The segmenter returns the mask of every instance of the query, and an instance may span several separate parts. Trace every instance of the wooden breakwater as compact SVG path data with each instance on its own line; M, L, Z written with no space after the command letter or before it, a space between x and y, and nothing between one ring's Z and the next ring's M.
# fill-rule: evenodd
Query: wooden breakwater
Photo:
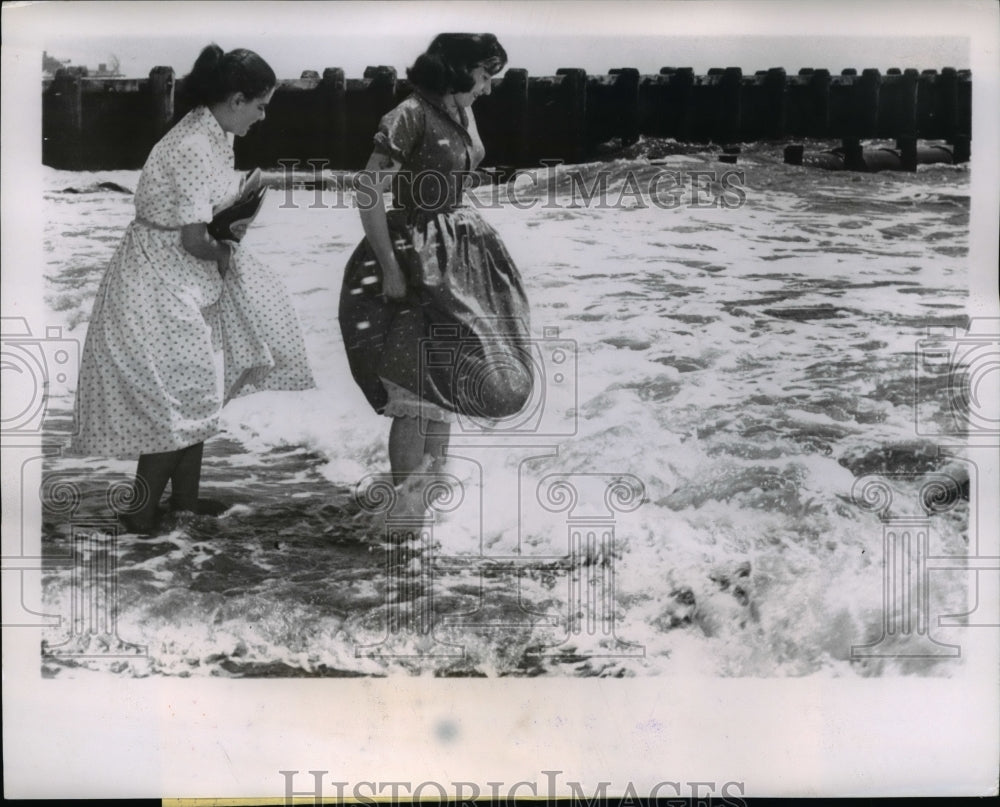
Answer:
M871 138L961 141L971 136L971 71L946 68L939 70L844 70L837 76L824 69L803 69L790 75L781 67L746 75L738 68L715 68L700 76L688 68L663 67L658 74L641 74L634 68L614 69L606 75L590 75L580 68L559 69L555 76L532 77L523 69L512 68L494 81L491 95L477 99L475 109L489 164L528 167L547 159L578 163L594 156L597 145L611 141L630 146L642 136L672 138L682 142L728 144L761 140ZM68 169L132 169L141 167L149 150L181 112L182 82L170 67L155 67L146 79L90 78L81 68L64 68L43 85L42 125L44 165ZM267 119L235 143L239 167L279 165L282 160L323 161L332 169L356 169L364 166L379 118L410 93L411 87L392 67L369 67L359 79L347 78L340 68L304 72L299 79L281 81L269 107Z

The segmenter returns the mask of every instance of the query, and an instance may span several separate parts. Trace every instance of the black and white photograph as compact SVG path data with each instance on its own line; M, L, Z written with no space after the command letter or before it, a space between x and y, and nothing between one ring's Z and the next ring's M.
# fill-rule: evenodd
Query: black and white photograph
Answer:
M4 5L2 203L4 776L7 797L231 797L377 799L562 797L707 798L738 806L753 796L996 795L998 736L1000 313L997 296L999 10L991 3L587 2L48 2Z

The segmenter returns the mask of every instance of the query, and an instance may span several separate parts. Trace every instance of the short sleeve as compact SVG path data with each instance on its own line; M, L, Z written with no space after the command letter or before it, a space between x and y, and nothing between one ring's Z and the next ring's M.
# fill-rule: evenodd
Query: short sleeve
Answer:
M387 155L402 164L407 162L421 141L425 125L424 111L418 101L407 100L382 117L377 131L374 137L374 150Z
M200 138L187 138L180 142L168 157L170 172L174 180L177 208L177 219L182 225L187 224L211 221L213 216L211 190L208 179L216 170L211 157L209 144Z

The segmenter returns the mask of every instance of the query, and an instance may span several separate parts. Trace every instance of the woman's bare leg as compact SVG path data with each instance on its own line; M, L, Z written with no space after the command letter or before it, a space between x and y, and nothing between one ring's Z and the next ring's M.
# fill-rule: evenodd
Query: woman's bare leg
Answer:
M421 421L413 417L395 417L391 426L389 440L389 455L394 484L400 484L412 473L425 464L426 458L430 457L432 465L436 470L443 466L446 452L450 439L450 423L432 420Z
M127 529L146 534L155 528L158 517L159 501L178 461L181 450L140 455L136 471L136 495L140 506L134 513L124 514L120 518Z
M170 506L172 510L197 512L203 450L204 444L200 442L180 450L177 462L170 478L171 486Z
M421 466L425 451L425 436L422 432L420 421L414 417L401 416L393 419L390 431L388 448L390 463L394 484L401 484L413 472Z
M170 510L191 512L199 515L216 516L226 511L230 506L218 500L200 498L199 493L204 443L197 443L180 451L179 460L171 477Z
M446 454L450 441L451 429L450 422L432 421L426 421L426 430L424 452L433 458L432 468L439 471L443 469L446 461Z

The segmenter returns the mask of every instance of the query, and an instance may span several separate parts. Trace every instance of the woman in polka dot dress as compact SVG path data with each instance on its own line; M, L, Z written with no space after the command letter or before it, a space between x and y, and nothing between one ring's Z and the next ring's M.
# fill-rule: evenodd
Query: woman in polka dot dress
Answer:
M389 459L397 485L418 469L442 464L450 438L451 425L462 415L493 420L518 414L530 397L533 383L529 353L529 307L518 270L495 230L471 207L462 204L464 182L485 156L471 107L477 96L490 94L492 77L506 65L507 54L492 34L440 34L408 72L415 92L382 118L367 167L359 177L357 195L365 236L346 266L340 301L340 325L352 373L373 409L394 419L389 434ZM382 192L392 183L394 210L386 211Z
M221 512L221 505L198 498L204 442L218 432L221 407L232 397L263 389L303 390L314 386L298 321L282 282L236 242L214 240L206 230L214 212L240 192L242 176L234 170L234 153L227 134L243 136L254 123L262 119L277 82L274 72L255 52L240 49L225 53L216 44L203 49L183 88L196 105L151 150L134 193L136 213L114 255L99 287L87 334L75 404L77 429L71 452L90 456L137 457L135 513L122 519L129 529L145 534L156 527L160 498L170 482L170 509L210 514Z

